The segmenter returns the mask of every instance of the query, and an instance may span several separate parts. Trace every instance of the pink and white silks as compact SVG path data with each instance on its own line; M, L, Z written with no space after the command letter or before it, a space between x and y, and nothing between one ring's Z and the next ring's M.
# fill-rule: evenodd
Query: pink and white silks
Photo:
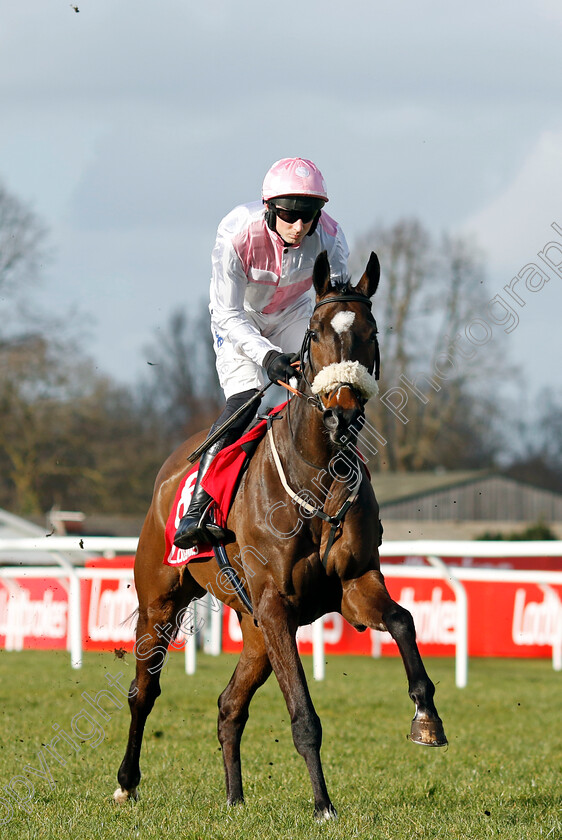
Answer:
M233 394L253 388L261 388L264 382L261 365L266 354L273 349L288 353L296 352L299 348L312 311L311 285L314 262L320 252L327 251L334 283L346 280L349 250L343 233L337 222L323 210L315 232L296 246L289 246L266 223L264 206L260 201L236 207L220 223L212 256L212 272L210 296L211 327L213 334L219 380L227 398Z

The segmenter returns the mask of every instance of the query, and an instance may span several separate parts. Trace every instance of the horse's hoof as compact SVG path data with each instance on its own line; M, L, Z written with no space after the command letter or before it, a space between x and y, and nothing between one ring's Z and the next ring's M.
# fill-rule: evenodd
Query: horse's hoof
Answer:
M418 717L416 716L412 721L409 739L414 743L434 747L440 747L445 746L449 743L446 738L441 720L438 718L434 719Z
M324 822L330 820L336 820L338 817L336 810L331 803L329 806L324 808L315 810L314 815L316 821L320 822Z
M130 800L134 801L138 801L139 797L137 788L133 788L128 791L120 787L118 787L113 795L114 802L118 804L123 804Z

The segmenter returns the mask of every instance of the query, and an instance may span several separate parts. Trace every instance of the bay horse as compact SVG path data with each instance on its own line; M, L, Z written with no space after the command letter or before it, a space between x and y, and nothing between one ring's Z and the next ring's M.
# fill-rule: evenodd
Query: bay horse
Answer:
M153 498L139 540L134 572L139 603L136 639L142 640L143 656L136 655L136 674L129 691L131 719L127 748L118 773L119 786L113 797L118 803L136 797L141 775L139 761L145 722L160 692L159 678L162 665L162 628L171 626L190 602L210 591L238 613L243 636L243 650L229 683L218 699L218 737L222 747L228 805L243 802L240 745L252 696L274 671L289 711L294 745L306 763L312 786L315 818L322 820L337 816L327 791L320 756L322 726L313 706L296 643L296 630L329 612L338 612L356 629L388 630L397 643L407 675L409 695L416 707L409 738L416 743L439 747L448 743L433 700L435 690L418 652L412 615L390 597L381 574L378 549L381 539L378 505L366 469L356 454L355 444L368 396L374 391L374 371L378 366L377 326L371 312L371 298L379 285L380 267L374 252L358 285L331 286L329 261L325 252L316 259L313 274L316 303L301 351L300 398L292 397L259 444L242 478L226 524L236 533L236 542L225 547L232 566L237 562L250 603L250 610L232 586L221 586L216 558L194 559L180 568L163 565L165 525L180 481L188 469L187 455L205 438L203 433L185 442L168 459L157 476Z

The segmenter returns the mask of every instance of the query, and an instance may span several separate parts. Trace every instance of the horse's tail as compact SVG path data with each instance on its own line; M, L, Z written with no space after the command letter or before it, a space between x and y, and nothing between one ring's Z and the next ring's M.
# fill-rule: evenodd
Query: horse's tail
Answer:
M137 607L133 612L120 623L119 627L128 627L132 626L133 621L135 620L135 630L136 628L136 619L138 618L139 608Z

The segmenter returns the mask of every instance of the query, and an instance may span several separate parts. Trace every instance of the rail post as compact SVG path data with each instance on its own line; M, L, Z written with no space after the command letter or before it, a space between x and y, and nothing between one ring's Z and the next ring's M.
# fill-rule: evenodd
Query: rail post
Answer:
M468 678L468 605L465 587L455 575L451 567L444 563L442 559L434 555L427 554L427 559L430 564L441 571L442 576L449 584L455 593L456 603L456 611L455 646L456 650L455 659L455 680L457 688L463 688L467 686Z
M320 616L312 625L313 662L313 676L315 680L320 681L325 678L325 660L324 637L324 618Z
M76 571L68 569L69 591L69 624L68 629L71 666L74 670L82 668L82 644L81 599L81 588L80 579Z
M192 632L188 632L185 636L185 645L184 649L185 659L185 673L188 675L194 675L196 671L197 645L196 631L197 623L197 601L193 601L193 619Z

